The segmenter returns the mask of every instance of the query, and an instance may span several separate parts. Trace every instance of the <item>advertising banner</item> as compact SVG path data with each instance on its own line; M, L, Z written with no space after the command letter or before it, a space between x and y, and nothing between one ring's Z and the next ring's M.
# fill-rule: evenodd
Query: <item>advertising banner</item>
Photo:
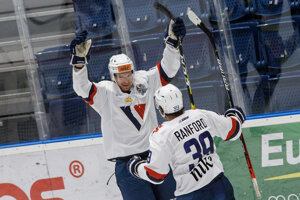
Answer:
M20 147L14 147L0 150L0 200L7 200L99 200L121 200L122 198L116 183L115 176L112 176L114 172L114 163L106 161L102 145L102 138L96 138L32 145ZM243 133L246 142L263 200L300 200L300 119L299 115L291 116L250 120L244 124ZM242 145L239 140L225 142L219 139L215 139L217 151L220 156L224 166L225 174L229 179L233 185L235 194L237 200L254 200L256 199L249 172L243 151Z
M74 141L35 145L6 149L0 150L0 200L10 200L14 199L19 200L88 200L104 199L122 200L121 195L117 187L116 181L114 175L107 186L107 182L114 171L114 163L107 161L104 155L100 138L89 139Z
M290 123L286 122L283 118L256 120L258 123L253 120L252 126L243 128L243 133L247 146L263 200L300 200L300 123L299 116L292 116L289 121L297 121ZM252 184L249 171L243 151L242 143L238 140L233 142L225 142L217 139L217 151L219 154L224 165L225 173L233 184L236 197L237 200L251 200L256 199L255 193Z

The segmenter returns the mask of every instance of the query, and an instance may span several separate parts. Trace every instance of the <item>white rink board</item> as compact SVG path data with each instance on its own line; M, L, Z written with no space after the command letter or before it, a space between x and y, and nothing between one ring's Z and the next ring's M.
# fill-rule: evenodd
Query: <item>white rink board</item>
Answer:
M117 186L115 177L114 175L107 186L106 184L109 178L114 172L114 167L115 163L107 161L104 154L102 144L102 138L89 139L34 145L14 148L0 149L0 200L10 200L14 199L20 200L36 200L56 198L59 200L122 200L121 195ZM70 164L75 161L71 167ZM12 187L14 191L10 192ZM10 196L2 194L8 194L9 192ZM16 195L13 199L12 195Z
M0 200L38 200L55 198L57 200L122 200L120 192L117 186L115 177L114 175L107 186L106 184L109 178L114 172L115 163L106 160L103 150L103 138L97 137L96 138L40 144L2 149L0 149ZM243 125L244 128L254 127L264 125L269 125L280 124L284 122L300 122L300 114L295 115L248 120ZM75 161L75 164L70 168L70 164ZM5 196L2 194L11 194Z

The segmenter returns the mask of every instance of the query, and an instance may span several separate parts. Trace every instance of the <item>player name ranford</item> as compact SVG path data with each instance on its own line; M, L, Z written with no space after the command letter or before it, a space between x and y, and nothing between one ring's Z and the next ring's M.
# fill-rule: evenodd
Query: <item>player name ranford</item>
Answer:
M200 132L198 131L202 130L207 127L207 125L202 118L198 120L197 120L178 130L174 132L174 134L178 140L178 141L182 140L187 137L192 135L196 132Z

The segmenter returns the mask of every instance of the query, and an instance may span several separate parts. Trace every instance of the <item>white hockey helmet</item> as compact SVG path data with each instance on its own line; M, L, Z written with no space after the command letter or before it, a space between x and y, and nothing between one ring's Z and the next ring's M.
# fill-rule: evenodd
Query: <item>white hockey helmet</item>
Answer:
M172 114L182 109L183 107L183 103L182 94L180 90L175 86L171 84L169 84L167 85L162 87L158 89L155 93L154 98L156 109L158 109L159 110L161 115L165 118L165 114Z
M116 54L118 55L113 55L110 59L108 67L110 74L111 80L115 81L114 74L119 73L127 72L130 71L134 71L134 66L132 61L127 55L123 54Z

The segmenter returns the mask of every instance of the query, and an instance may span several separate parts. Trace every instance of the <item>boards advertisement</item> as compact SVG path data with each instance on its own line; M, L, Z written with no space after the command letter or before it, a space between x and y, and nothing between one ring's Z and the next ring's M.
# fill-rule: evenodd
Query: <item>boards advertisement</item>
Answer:
M251 126L243 128L243 135L246 142L250 157L262 197L263 200L300 200L300 117L295 115L296 116L289 116L290 120L285 120L281 117L258 120L253 120ZM217 151L220 156L224 166L225 173L233 185L236 199L241 200L252 200L256 199L255 193L252 184L249 171L243 151L242 145L239 140L232 142L224 142L216 139L217 145Z
M120 200L122 199L116 183L115 176L110 181L108 185L107 182L114 173L114 163L106 161L103 149L101 138L94 138L82 140L34 145L5 149L0 149L0 199L3 200L64 200L105 199Z
M81 139L70 141L47 143L0 149L0 200L10 200L14 199L19 200L94 200L98 199L109 200L121 200L122 198L114 176L110 179L114 172L114 163L106 161L103 149L103 140L99 137L87 139ZM247 120L243 127L243 133L248 149L261 194L263 200L300 200L300 115L292 115L294 116L276 117L251 120ZM217 147L217 151L224 165L225 174L229 179L233 185L235 194L237 200L254 200L256 199L246 161L243 152L242 143L238 140L225 142L216 138L215 141Z

